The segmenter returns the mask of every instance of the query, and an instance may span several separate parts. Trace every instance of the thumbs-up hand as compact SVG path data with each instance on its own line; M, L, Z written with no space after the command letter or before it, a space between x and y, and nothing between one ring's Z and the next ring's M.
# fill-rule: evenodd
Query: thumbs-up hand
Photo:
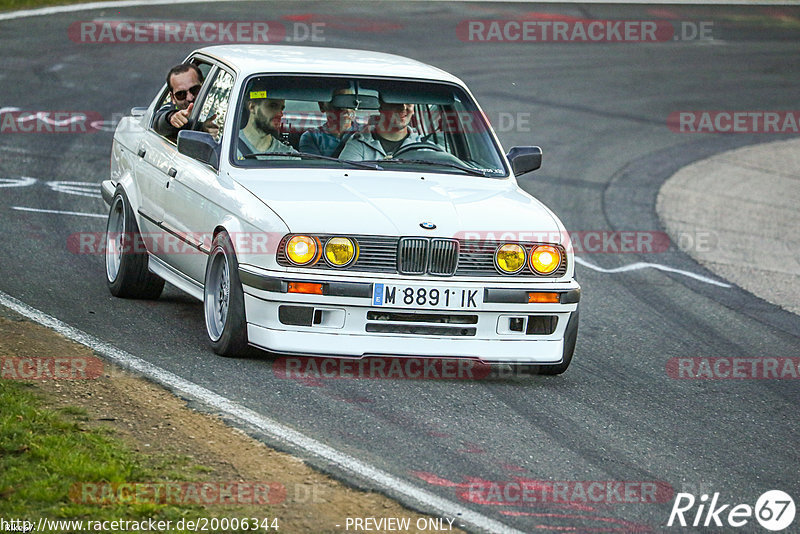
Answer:
M186 109L177 111L171 116L169 121L172 126L179 129L186 125L189 119L188 118L193 108L194 103L192 101Z

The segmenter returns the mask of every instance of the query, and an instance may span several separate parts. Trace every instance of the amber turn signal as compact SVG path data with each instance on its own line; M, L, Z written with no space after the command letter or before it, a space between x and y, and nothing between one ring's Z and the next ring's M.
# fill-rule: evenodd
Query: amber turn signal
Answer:
M323 293L323 285L318 283L296 282L288 282L288 292L291 293L315 294L322 295Z
M528 292L528 303L560 303L559 293L533 292Z

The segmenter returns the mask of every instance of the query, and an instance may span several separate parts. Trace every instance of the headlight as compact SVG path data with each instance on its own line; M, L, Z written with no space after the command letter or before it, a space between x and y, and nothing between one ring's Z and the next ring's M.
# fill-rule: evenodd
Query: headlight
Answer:
M358 247L357 242L345 237L333 237L328 240L325 245L324 252L325 259L331 266L338 267L344 267L350 264L357 259L358 253Z
M548 245L538 245L533 248L530 255L530 265L534 272L541 274L549 274L556 270L561 263L561 254L558 248Z
M496 266L502 273L509 274L514 274L520 271L525 266L526 258L525 250L522 246L515 244L505 244L498 247L495 253L495 262Z
M296 235L289 239L286 245L285 253L290 262L297 265L305 265L314 263L319 259L320 253L320 248L317 240L311 237L302 235Z

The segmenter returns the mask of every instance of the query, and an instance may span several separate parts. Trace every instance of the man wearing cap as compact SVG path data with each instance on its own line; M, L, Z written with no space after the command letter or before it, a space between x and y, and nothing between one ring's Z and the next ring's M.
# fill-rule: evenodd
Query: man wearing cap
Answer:
M336 157L338 156L337 150L341 150L340 144L347 140L350 136L361 128L355 120L355 110L351 108L340 108L334 107L333 102L319 102L319 109L326 114L326 122L321 126L304 132L300 138L299 147L301 152ZM353 89L339 89L334 91L333 95L353 94Z

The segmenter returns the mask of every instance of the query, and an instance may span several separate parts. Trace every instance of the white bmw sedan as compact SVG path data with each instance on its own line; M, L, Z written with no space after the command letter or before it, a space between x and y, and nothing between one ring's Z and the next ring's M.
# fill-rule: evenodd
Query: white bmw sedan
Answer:
M110 206L106 248L106 278L112 295L130 298L158 298L166 281L203 301L207 334L216 353L233 356L249 345L277 353L359 358L376 355L475 359L487 363L533 365L544 374L562 374L571 362L576 342L580 288L574 277L575 264L566 229L550 209L519 188L515 177L541 166L539 147L515 147L505 154L483 112L461 80L430 65L388 54L330 48L229 45L198 49L185 60L197 82L184 90L165 85L147 108L136 108L117 125L112 150L110 179L102 183L103 197ZM169 132L159 125L166 112L186 115L186 124Z

